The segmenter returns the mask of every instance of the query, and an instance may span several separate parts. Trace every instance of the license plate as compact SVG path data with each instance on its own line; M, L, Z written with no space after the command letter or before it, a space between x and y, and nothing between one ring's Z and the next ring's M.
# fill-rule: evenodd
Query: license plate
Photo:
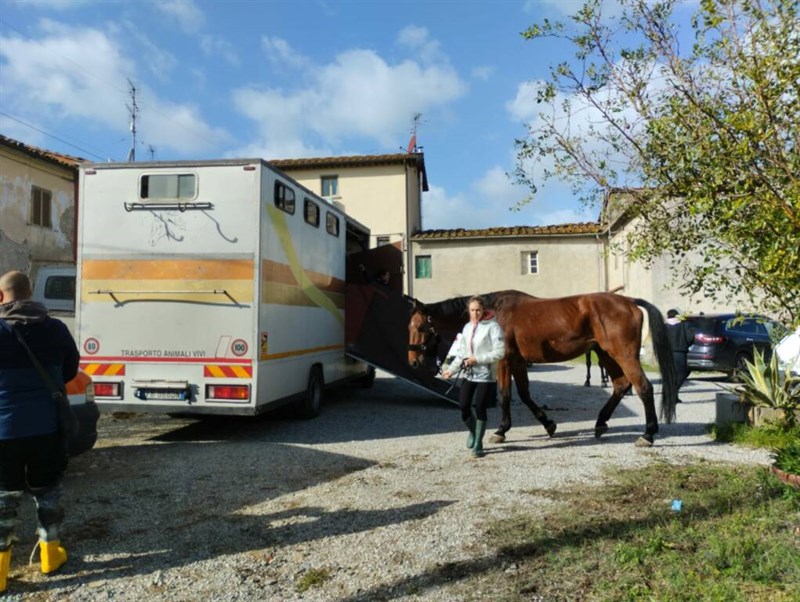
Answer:
M187 396L187 392L183 390L167 389L138 389L138 396L146 400L185 400Z

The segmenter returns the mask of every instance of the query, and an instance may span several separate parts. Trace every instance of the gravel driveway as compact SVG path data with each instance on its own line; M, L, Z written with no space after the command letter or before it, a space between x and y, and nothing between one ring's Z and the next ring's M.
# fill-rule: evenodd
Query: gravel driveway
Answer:
M513 426L504 445L487 444L487 457L474 460L463 446L466 437L455 406L380 372L372 390L341 389L330 392L320 418L305 422L279 418L190 420L148 415L101 417L98 447L71 462L66 481L67 517L64 540L71 557L63 572L47 578L25 564L35 541L32 504L27 504L12 564L7 599L95 601L190 600L267 600L284 601L463 600L467 594L458 578L443 576L437 568L452 562L463 562L474 571L496 564L494 551L484 542L486 520L510 516L522 506L545 508L554 502L536 495L535 489L555 489L574 482L595 482L607 466L639 466L655 460L678 462L694 458L767 465L769 454L713 442L703 432L714 419L714 399L720 385L708 376L686 381L676 424L664 425L653 449L635 449L634 442L644 430L641 403L635 395L624 398L601 440L593 438L594 421L609 392L597 386L583 388L585 368L562 364L536 367L531 373L534 395L560 427L551 440L522 404L513 403ZM490 425L496 427L501 411L490 408Z

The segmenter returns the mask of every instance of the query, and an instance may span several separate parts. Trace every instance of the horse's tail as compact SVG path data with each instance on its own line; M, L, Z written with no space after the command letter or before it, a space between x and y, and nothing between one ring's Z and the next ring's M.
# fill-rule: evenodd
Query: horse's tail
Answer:
M656 356L662 379L662 398L660 412L661 418L667 423L672 423L676 416L676 407L678 396L676 371L667 335L666 325L662 314L653 304L641 299L634 299L635 303L647 311L654 352Z

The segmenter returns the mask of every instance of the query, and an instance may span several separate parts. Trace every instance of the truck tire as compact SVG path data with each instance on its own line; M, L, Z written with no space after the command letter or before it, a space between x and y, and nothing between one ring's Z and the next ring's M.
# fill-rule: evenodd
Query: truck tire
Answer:
M320 366L316 365L311 368L306 391L302 399L297 402L295 406L295 413L298 418L305 419L315 418L319 415L322 402L324 386L324 378L322 370Z
M358 384L361 388L368 389L372 388L375 378L376 374L376 370L374 366L369 366L366 374L358 380Z

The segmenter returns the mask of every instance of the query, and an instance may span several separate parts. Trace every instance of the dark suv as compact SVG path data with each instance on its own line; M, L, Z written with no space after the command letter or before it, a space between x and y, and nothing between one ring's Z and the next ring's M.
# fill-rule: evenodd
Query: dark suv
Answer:
M779 340L785 329L781 324L761 315L755 314L730 314L721 314L689 316L685 318L690 331L694 336L693 342L688 351L687 362L690 371L712 371L725 372L730 378L737 372L746 370L745 361L753 361L754 349L760 349L767 362L771 356L773 342Z

